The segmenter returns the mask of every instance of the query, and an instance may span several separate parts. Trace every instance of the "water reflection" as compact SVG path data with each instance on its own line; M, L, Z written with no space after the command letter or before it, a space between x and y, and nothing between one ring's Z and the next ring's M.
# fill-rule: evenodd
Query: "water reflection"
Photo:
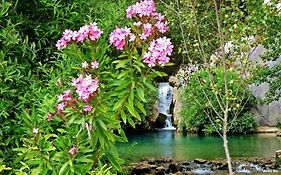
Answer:
M211 159L220 158L224 158L224 154L223 145L221 137L215 136L200 136L188 134L178 133L171 131L158 131L160 132L140 133L128 134L129 143L118 144L118 149L122 157L128 160L133 161L137 161L145 157L162 157L164 156L171 157L177 160L191 160L196 158ZM270 157L274 156L275 151L281 148L281 139L272 134L256 134L254 135L232 136L229 137L229 145L232 157L251 157L253 156Z

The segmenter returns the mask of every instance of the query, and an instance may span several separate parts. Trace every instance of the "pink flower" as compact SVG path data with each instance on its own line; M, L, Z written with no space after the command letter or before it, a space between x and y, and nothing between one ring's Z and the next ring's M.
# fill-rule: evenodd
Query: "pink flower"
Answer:
M80 29L78 31L76 41L80 42L84 42L87 38L89 34L89 25L87 25L80 27Z
M109 39L111 44L119 50L123 50L126 44L126 37L130 35L130 28L126 27L122 28L116 28L112 33L111 31L110 37Z
M168 31L168 25L166 21L164 22L162 22L158 21L155 25L155 26L158 30L160 33L164 33Z
M51 122L53 115L51 113L48 113L47 117L49 122L50 120Z
M142 22L138 21L139 22L134 22L133 24L134 26L139 27L142 25Z
M143 24L143 35L147 38L152 34L153 30L152 24L148 23L144 23L146 24Z
M135 41L136 37L134 34L131 34L129 40L129 42L131 42Z
M89 102L94 95L94 94L98 89L99 85L99 81L97 79L93 79L90 74L85 77L83 75L79 75L81 76L77 78L72 80L72 85L75 86L76 90L77 95L78 93L79 98L85 102Z
M86 61L82 63L82 68L83 68L87 69L89 65L88 64Z
M57 96L58 102L60 102L64 100L64 98L62 94L61 94Z
M64 31L62 36L61 39L58 40L56 44L56 46L58 49L62 49L66 47L68 44L72 42L73 35L75 34L72 30L68 30L68 29Z
M73 146L69 151L69 155L70 153L73 157L77 152L78 151L76 146Z
M67 101L73 100L72 99L72 95L70 90L66 90L63 92L64 93L57 96L58 102Z
M96 23L92 23L89 25L89 29L88 29L89 31L88 36L89 34L89 39L92 41L94 41L101 37L101 35L103 32L98 28Z
M62 49L72 42L84 42L87 38L91 41L94 41L101 37L101 35L103 32L98 28L96 23L92 23L89 25L85 25L83 26L77 31L68 30L68 29L63 32L63 36L57 41L56 46L58 49Z
M127 17L127 18L138 17L149 17L153 15L156 11L156 7L154 1L152 0L145 0L138 2L135 4L128 7L126 11Z
M165 18L161 13L155 13L154 15L156 19L160 22L162 22L166 19Z
M91 64L92 69L98 69L99 67L99 62L97 61L93 61Z
M60 103L56 105L56 108L58 112L59 112L63 111L66 105L64 103Z
M89 105L85 105L87 106L84 106L84 111L86 112L90 112L91 111L93 107Z
M169 55L170 57L173 49L173 46L170 40L171 39L165 38L167 37L163 37L152 41L149 46L148 50L145 54L143 58L143 62L147 64L148 64L149 67L153 67L157 65L156 64L164 65L166 63L170 61Z

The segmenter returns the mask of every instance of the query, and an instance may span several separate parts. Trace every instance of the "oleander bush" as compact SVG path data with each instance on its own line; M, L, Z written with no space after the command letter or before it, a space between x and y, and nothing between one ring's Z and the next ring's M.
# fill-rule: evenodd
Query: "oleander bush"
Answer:
M80 20L82 27L74 27L70 30L66 29L55 45L58 50L52 54L57 60L49 59L47 63L39 62L36 69L39 82L30 82L29 88L33 97L28 99L29 105L23 105L21 111L15 112L15 117L18 121L16 130L21 134L19 146L13 149L17 154L13 160L12 168L14 174L86 174L101 174L122 173L121 164L122 162L115 147L115 143L127 141L122 125L126 124L135 127L135 123L140 122L148 115L144 104L150 101L150 94L156 91L153 80L157 77L166 75L154 69L168 64L173 47L170 39L162 35L169 29L164 16L157 12L153 1L148 0L129 6L126 11L126 15L129 20L114 26L108 21L100 19Z

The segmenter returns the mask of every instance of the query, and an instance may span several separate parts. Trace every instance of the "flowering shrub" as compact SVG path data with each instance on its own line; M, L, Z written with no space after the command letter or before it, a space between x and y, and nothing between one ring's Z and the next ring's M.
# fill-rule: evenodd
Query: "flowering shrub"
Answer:
M133 23L131 24L131 28L127 27L121 28L116 28L110 35L110 43L119 50L122 50L126 47L132 51L137 48L140 47L147 51L142 54L142 58L144 63L148 64L149 67L153 67L157 65L164 65L170 61L170 57L172 52L173 46L169 38L163 37L159 37L163 34L168 31L168 25L166 21L164 16L160 13L156 13L156 6L153 0L143 0L131 6L126 10L127 18L132 19Z
M169 62L173 46L169 38L161 37L162 32L157 28L161 28L157 22L162 22L167 25L160 14L156 12L156 7L153 1L142 1L132 6L144 8L147 4L151 9L142 15L142 19L137 19L131 23L133 27L115 28L109 38L109 43L122 53L117 57L109 57L107 53L109 46L102 35L102 31L95 22L82 27L77 31L69 30L65 30L56 45L57 49L62 51L61 56L79 60L79 64L75 65L75 69L78 70L80 75L70 74L72 77L67 81L59 79L57 83L59 93L48 104L52 104L53 108L48 107L49 112L45 114L44 124L39 125L37 120L32 126L30 122L35 118L36 112L26 113L26 124L32 129L26 133L30 137L24 139L25 147L16 149L21 157L25 162L19 171L28 173L36 171L45 174L51 173L66 174L76 173L77 174L84 174L86 173L95 174L99 171L109 173L113 167L112 172L122 171L120 164L122 162L115 147L116 142L128 141L121 126L122 122L135 127L135 123L142 120L141 114L146 115L144 104L147 100L150 91L156 90L153 84L153 78L166 75L163 73L150 68L159 65L161 66ZM149 54L154 61L149 61L146 66L147 59L143 56ZM140 12L134 12L131 17L138 18Z

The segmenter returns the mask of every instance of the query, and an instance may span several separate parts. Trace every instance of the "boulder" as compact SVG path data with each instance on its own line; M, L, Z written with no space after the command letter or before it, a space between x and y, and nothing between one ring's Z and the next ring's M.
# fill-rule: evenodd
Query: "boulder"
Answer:
M155 123L154 124L154 128L164 128L165 126L165 121L167 118L167 116L165 114L161 113L160 112L157 118Z
M158 175L165 175L165 168L162 166L158 167L157 166L155 174Z
M169 168L172 172L173 173L180 171L181 171L181 169L180 165L176 164L178 163L173 162L169 164Z
M207 160L201 159L196 159L195 158L194 163L200 164L204 164L208 161Z
M275 153L275 157L276 165L277 167L281 167L281 150L277 150Z
M141 175L147 173L151 173L151 169L149 164L143 163L144 164L139 164L139 165L133 168L132 173L133 174L137 175Z

